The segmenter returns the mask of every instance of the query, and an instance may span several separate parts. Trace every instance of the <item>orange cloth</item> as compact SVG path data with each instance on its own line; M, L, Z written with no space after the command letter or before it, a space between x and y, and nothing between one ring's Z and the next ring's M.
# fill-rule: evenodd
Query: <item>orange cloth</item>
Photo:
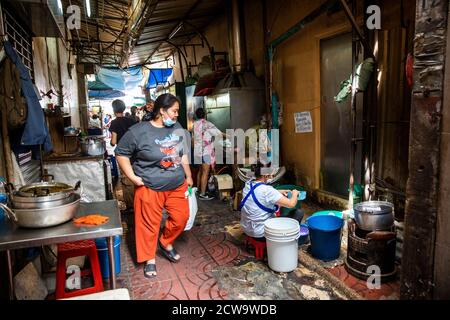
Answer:
M160 238L161 245L165 247L173 242L183 231L189 217L189 208L188 199L184 196L187 189L187 184L185 181L181 186L174 190L166 191L155 191L143 186L139 187L135 189L134 207L135 219L135 230L137 261L140 263L153 259L156 255L156 250L162 215L163 208L166 208L169 215L165 223L164 230Z
M89 215L74 219L74 223L79 224L95 225L99 225L104 223L108 221L109 219L108 217L97 214L91 214L93 215Z

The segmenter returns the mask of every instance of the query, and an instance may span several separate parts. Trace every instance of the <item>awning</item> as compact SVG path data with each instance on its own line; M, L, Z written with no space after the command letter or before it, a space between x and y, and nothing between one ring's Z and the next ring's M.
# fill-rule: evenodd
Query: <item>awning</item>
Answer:
M137 88L141 84L143 77L141 67L134 67L126 69L112 68L104 68L100 67L96 77L103 83L113 89L118 90L131 90Z
M99 81L97 75L95 78L95 81L88 81L88 90L112 90L112 88L103 83L104 82Z
M110 89L108 90L89 90L89 93L88 91L89 98L93 98L102 100L103 99L112 99L121 97L125 96L125 94L118 90Z
M171 68L165 68L163 69L150 69L149 77L147 82L146 89L155 88L159 85L164 85L168 84L168 78L172 75L173 71Z

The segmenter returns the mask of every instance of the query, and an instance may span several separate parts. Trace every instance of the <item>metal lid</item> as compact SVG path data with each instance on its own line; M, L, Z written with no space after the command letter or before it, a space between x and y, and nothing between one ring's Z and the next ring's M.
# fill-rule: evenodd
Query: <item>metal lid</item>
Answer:
M392 203L384 201L367 201L359 203L358 203L354 205L354 210L360 212L374 214L374 215L391 213L393 211L394 207Z
M40 183L35 183L21 187L18 192L19 196L29 197L33 197L50 196L73 191L74 187L64 183L48 182L38 182Z
M79 188L81 184L81 181L78 181L74 187L64 183L50 182L41 182L35 183L21 187L18 191L13 193L14 202L15 201L30 202L26 199L30 199L30 201L49 201L58 200L68 196Z

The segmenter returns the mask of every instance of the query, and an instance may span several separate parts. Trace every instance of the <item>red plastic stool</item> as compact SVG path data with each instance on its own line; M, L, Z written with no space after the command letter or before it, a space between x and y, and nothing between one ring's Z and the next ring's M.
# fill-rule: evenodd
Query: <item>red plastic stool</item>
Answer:
M56 289L55 293L56 299L68 298L82 295L104 291L101 272L95 242L92 240L81 240L83 241L69 242L58 244L57 269L56 274ZM77 289L67 292L65 291L66 281L66 260L73 257L78 257L80 256L88 256L90 261L90 269L81 271L81 276L85 276L91 274L93 278L94 284L92 287Z
M245 243L246 247L248 247L250 243L255 249L255 255L256 259L261 260L265 259L264 258L264 254L266 247L266 242L264 241L259 241L252 237L248 236L246 236Z

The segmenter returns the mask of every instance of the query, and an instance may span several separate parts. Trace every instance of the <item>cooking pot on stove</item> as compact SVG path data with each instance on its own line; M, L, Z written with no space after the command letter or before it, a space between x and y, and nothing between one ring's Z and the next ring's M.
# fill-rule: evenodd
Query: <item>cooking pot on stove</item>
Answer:
M359 228L366 231L373 231L390 230L394 224L394 208L393 204L385 201L365 201L354 205L354 213L355 221Z

